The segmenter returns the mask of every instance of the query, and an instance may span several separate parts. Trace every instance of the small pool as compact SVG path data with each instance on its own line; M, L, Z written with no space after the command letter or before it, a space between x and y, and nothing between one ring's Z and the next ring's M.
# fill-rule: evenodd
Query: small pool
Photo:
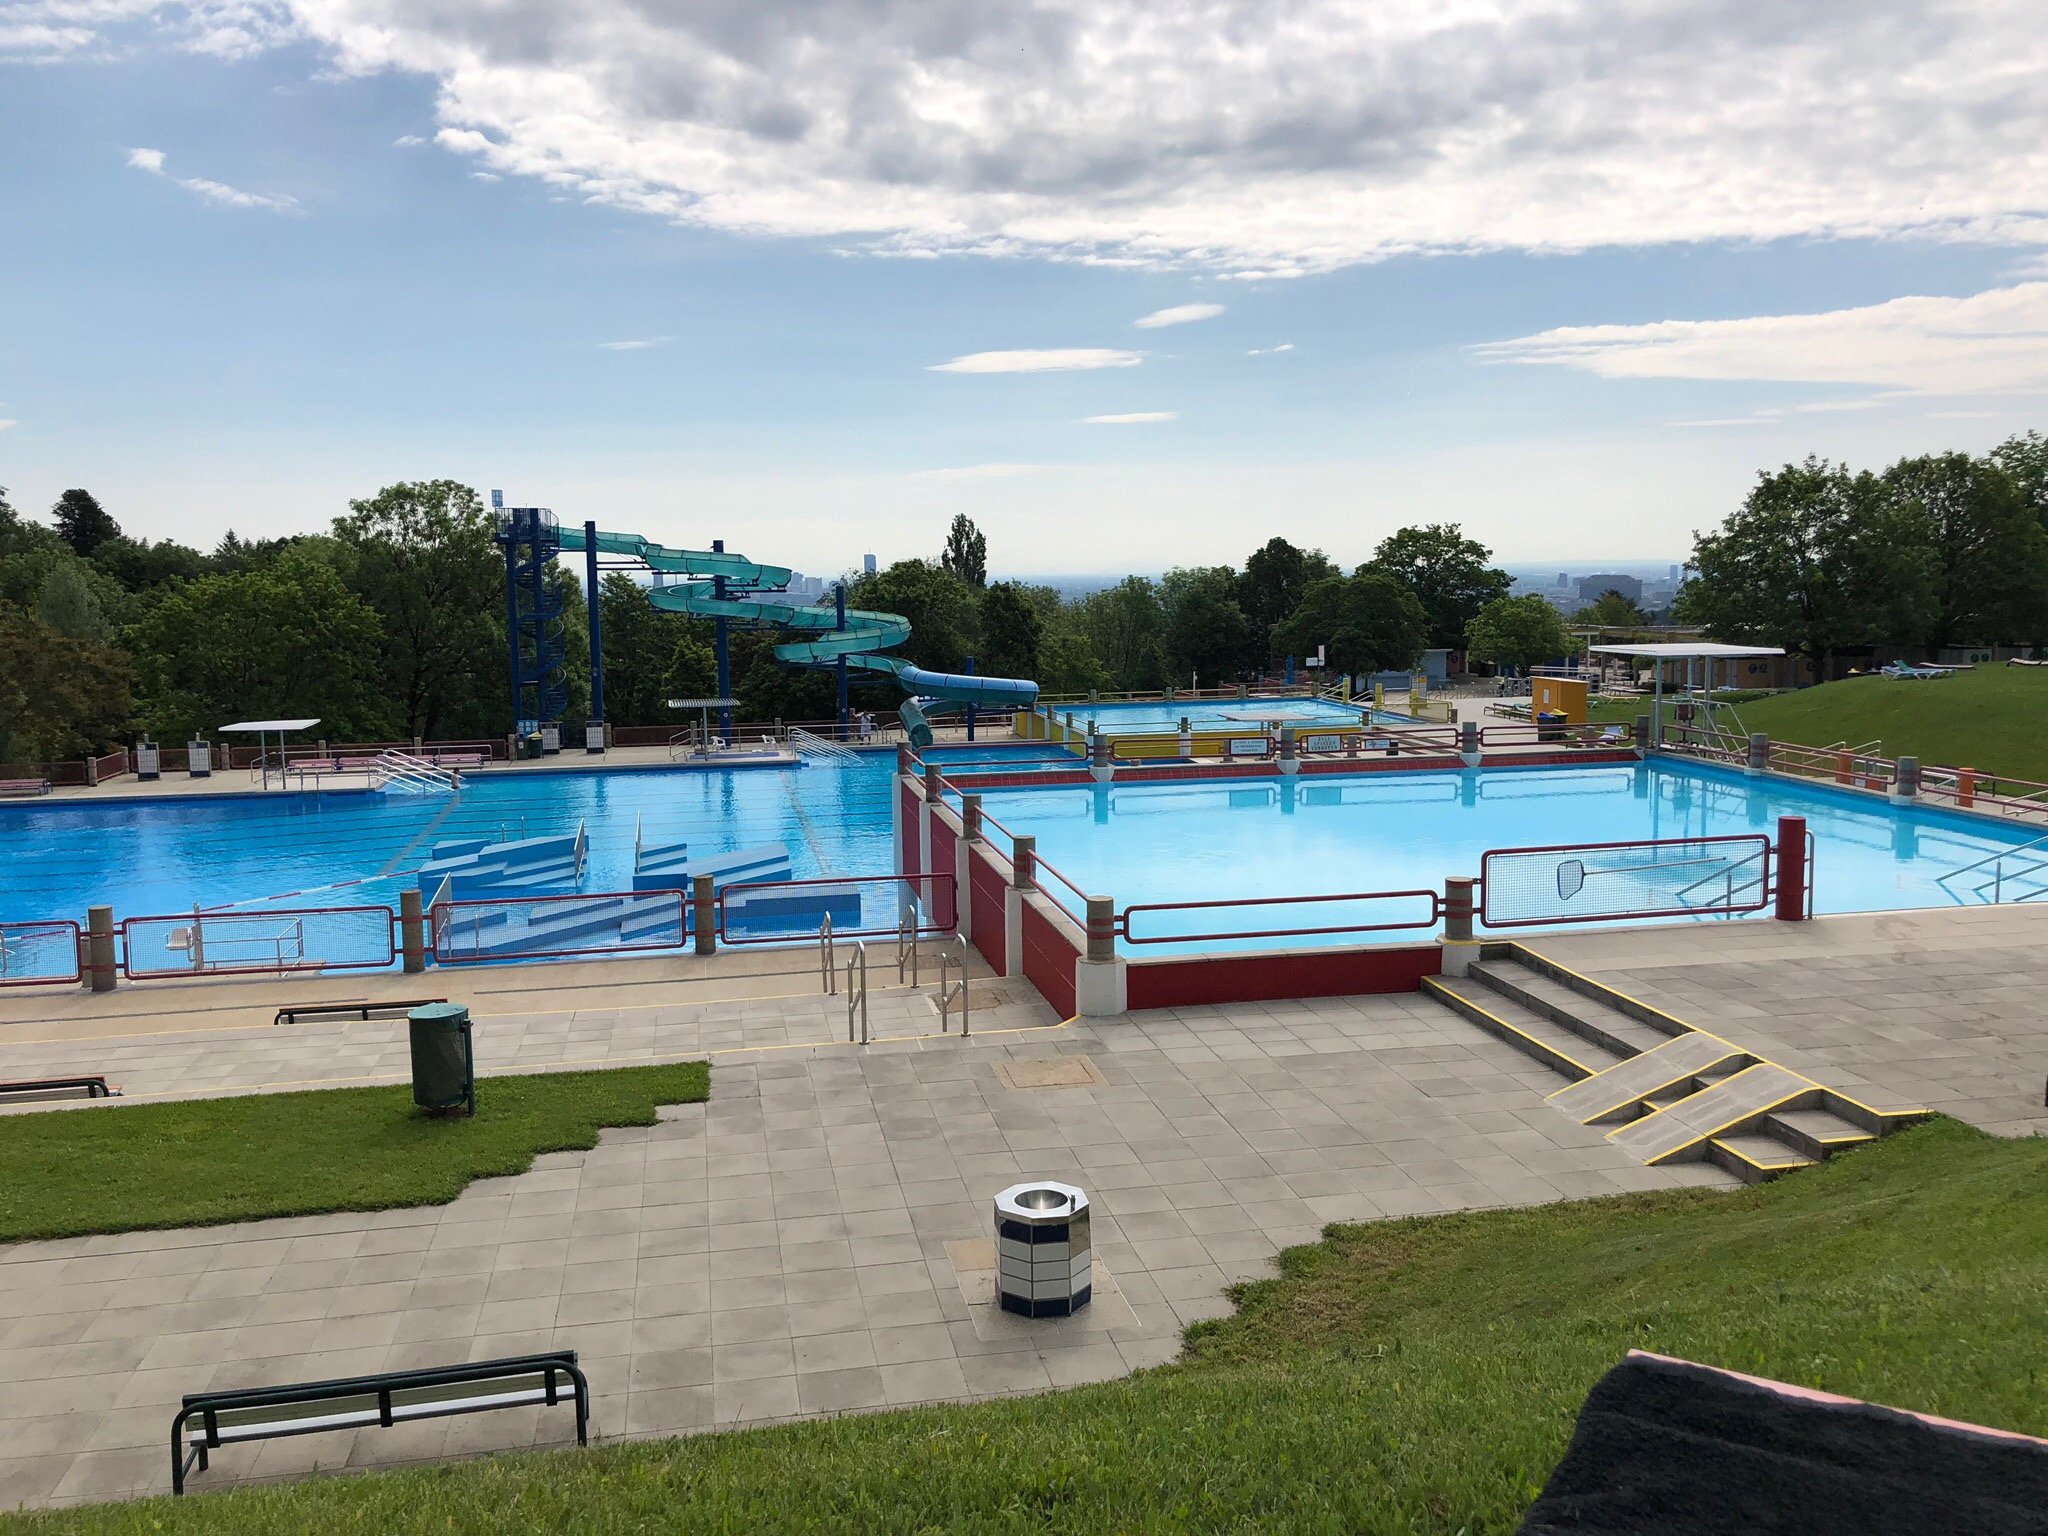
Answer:
M1257 730L1272 723L1334 727L1372 723L1373 713L1365 703L1352 705L1309 695L1294 696L1267 696L1244 700L1216 699L1086 703L1062 703L1046 706L1058 720L1072 715L1076 729L1085 729L1087 720L1094 719L1107 736L1175 732L1184 717L1195 731ZM1388 713L1378 717L1385 722L1406 718Z
M1966 882L1943 884L1941 876L2038 836L2038 829L2004 826L1989 818L1932 810L1902 810L1844 791L1666 760L1640 765L1390 773L1107 787L1006 788L984 794L984 811L1014 833L1036 835L1038 855L1090 894L1111 896L1119 908L1215 899L1441 890L1448 875L1479 875L1488 849L1774 834L1779 815L1804 815L1814 840L1815 911L1821 915L1948 905L1970 900ZM1178 943L1177 935L1414 921L1430 904L1419 898L1405 902L1327 903L1193 911L1149 910L1134 917L1132 935L1163 942L1124 944L1130 955L1398 941L1425 938L1434 928L1322 937ZM1568 857L1551 858L1532 874L1548 907L1567 916L1618 896L1622 883L1677 892L1717 876L1716 849L1669 853L1649 875L1617 856L1585 855L1570 882L1557 869Z

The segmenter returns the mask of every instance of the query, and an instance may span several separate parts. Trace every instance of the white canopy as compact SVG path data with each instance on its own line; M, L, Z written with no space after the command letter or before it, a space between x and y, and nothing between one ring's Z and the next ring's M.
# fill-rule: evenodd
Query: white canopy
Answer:
M225 725L219 728L221 733L255 733L259 734L280 733L309 729L321 723L318 718L247 721Z
M1772 657L1786 654L1782 648L1738 645L1699 641L1642 644L1602 644L1589 646L1589 652L1596 654L1662 660L1720 659Z

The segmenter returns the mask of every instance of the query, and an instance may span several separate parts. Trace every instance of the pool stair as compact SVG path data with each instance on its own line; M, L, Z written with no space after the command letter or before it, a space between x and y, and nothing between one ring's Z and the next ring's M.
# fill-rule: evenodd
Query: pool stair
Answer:
M587 829L581 821L575 832L496 843L483 838L461 838L436 843L418 873L418 883L423 896L433 899L439 896L461 900L507 896L551 894L576 888L587 860Z
M789 849L781 842L720 854L690 856L687 841L666 844L637 843L633 884L634 890L676 889L689 890L696 875L711 875L715 887L754 881L787 881L793 877Z
M1764 1183L1924 1119L1927 1110L1881 1111L1555 963L1520 944L1488 944L1465 976L1425 977L1422 992L1568 1080L1547 1101L1583 1125L1604 1127L1607 1141L1651 1166L1687 1161L1708 1161L1747 1183Z
M687 906L672 893L632 895L622 894L595 897L565 896L561 903L509 901L502 905L457 910L438 942L445 953L458 958L506 958L657 944L665 938L677 943L688 928Z

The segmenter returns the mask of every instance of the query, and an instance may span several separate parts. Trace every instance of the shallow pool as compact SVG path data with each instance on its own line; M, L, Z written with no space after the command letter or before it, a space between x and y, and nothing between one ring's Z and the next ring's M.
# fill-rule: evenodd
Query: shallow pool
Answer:
M1113 897L1119 909L1151 907L1132 918L1132 937L1164 942L1125 944L1132 955L1183 950L1176 936L1414 922L1429 913L1427 898L1177 911L1150 905L1219 899L1441 890L1448 875L1478 876L1486 850L1530 846L1774 836L1779 815L1803 815L1814 842L1814 909L1819 914L1927 907L1970 900L1967 881L1942 884L1941 876L2039 835L2037 830L1944 811L1904 810L1824 787L1664 761L1642 765L1340 775L1230 783L996 790L984 795L984 811L1014 833L1036 835L1038 855L1088 893ZM1496 896L1505 914L1582 917L1611 912L1761 904L1761 860L1753 844L1711 844L1665 851L1564 854L1495 865ZM1203 943L1201 949L1373 942L1373 934ZM1380 942L1425 936L1432 926L1383 932Z
M1087 720L1096 720L1101 731L1109 736L1176 731L1182 718L1188 718L1194 731L1240 730L1255 731L1271 723L1354 727L1372 721L1370 708L1306 695L1232 700L1226 699L1085 703L1064 703L1048 706L1059 720L1072 715L1076 729L1085 729Z

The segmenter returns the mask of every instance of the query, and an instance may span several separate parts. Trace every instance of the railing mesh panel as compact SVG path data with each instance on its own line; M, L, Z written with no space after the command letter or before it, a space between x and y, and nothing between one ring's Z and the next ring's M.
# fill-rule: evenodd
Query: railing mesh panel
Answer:
M1769 901L1769 839L1743 836L1568 847L1496 850L1482 856L1481 922L1494 927L1576 923L1646 917L1759 911Z

